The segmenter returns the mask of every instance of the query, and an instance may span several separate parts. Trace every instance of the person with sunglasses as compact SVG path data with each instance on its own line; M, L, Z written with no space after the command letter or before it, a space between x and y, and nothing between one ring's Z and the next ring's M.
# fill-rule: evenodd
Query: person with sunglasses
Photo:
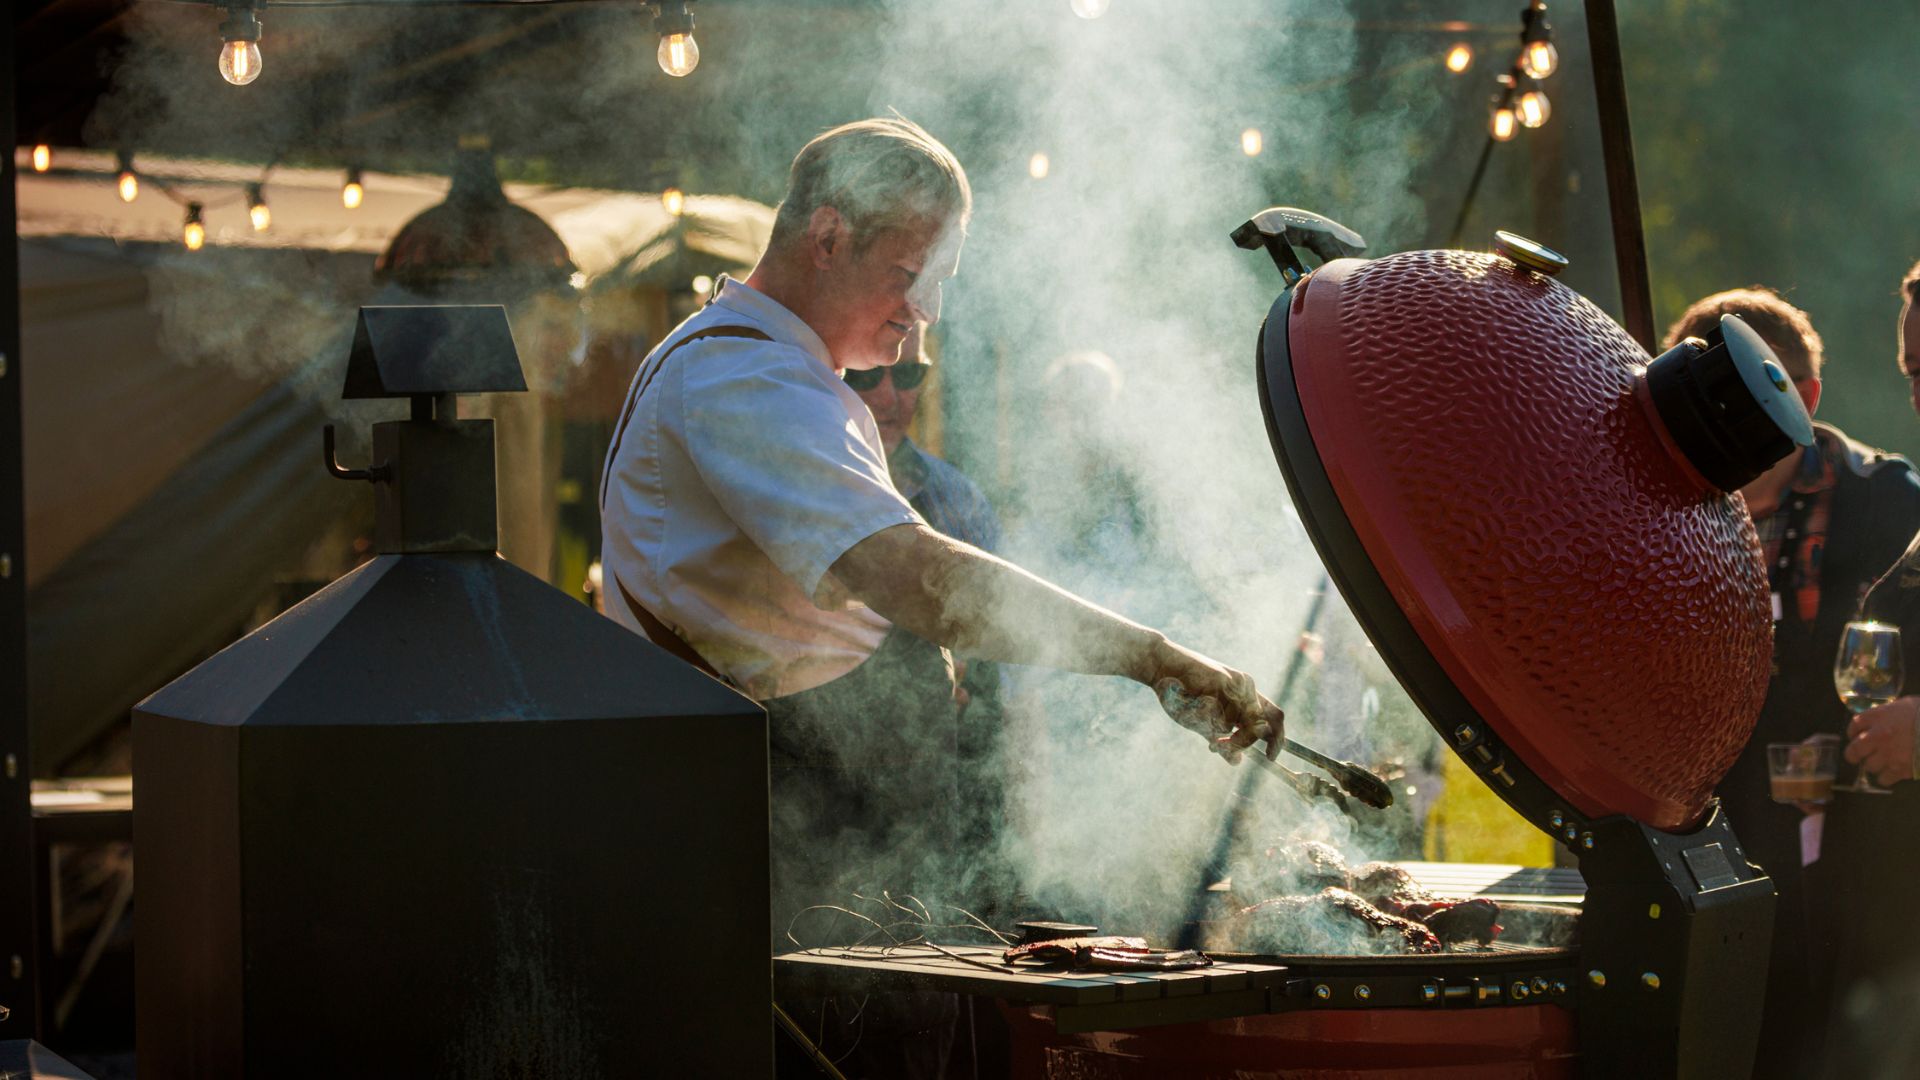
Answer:
M872 412L896 489L935 531L991 553L1000 554L1003 536L1002 521L982 490L957 467L917 445L908 433L919 408L922 389L933 367L923 348L926 325L920 323L901 348L902 359L893 366L844 371L844 379ZM995 841L1004 820L1005 786L1000 775L1001 731L1007 719L1003 669L992 661L955 656L958 782L957 845L966 852L967 880L960 883L962 893L984 896L986 904L1011 892L1012 874Z
M723 280L710 303L671 332L639 366L620 414L600 491L608 614L732 684L767 708L771 781L772 926L783 946L809 929L795 920L816 905L853 903L853 896L912 895L932 904L958 875L952 832L955 733L950 648L972 657L1129 678L1154 689L1164 702L1193 699L1176 717L1230 761L1263 736L1278 741L1285 720L1247 676L930 527L893 483L875 419L840 373L894 366L917 323L938 321L943 282L956 272L972 198L964 171L949 150L917 125L896 116L845 124L814 139L796 155L765 253L745 281ZM865 1010L855 1037L866 1054L883 1046L932 1061L868 1063L872 1075L917 1075L938 1069L939 1048L914 1043L914 1033L938 1033L911 1009L900 1012L900 1039L876 1037L879 1011Z

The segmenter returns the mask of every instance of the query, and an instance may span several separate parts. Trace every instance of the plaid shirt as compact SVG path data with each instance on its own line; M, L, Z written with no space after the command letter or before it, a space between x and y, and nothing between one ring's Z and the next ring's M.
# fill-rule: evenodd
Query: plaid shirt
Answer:
M903 437L898 445L888 456L889 469L896 489L934 530L989 552L996 552L1002 542L1002 527L998 516L980 488L955 466L920 449L908 438Z
M1834 432L1817 426L1812 452L1803 451L1798 468L1776 511L1755 522L1780 618L1791 615L1799 621L1811 623L1818 614L1821 595L1821 572L1839 466L1844 465L1845 443Z

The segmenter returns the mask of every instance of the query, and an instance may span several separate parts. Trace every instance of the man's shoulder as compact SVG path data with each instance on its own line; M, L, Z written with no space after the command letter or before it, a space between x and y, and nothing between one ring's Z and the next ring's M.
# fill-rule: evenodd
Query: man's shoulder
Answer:
M663 344L659 361L666 375L670 370L690 390L717 384L736 384L741 377L756 375L770 378L773 382L831 391L838 376L802 344L774 336L767 327L725 311L708 318L705 311L679 326Z
M1840 471L1857 479L1872 480L1879 484L1902 485L1912 483L1916 475L1914 467L1903 455L1881 449L1856 439L1830 424L1816 422L1815 430L1829 445Z

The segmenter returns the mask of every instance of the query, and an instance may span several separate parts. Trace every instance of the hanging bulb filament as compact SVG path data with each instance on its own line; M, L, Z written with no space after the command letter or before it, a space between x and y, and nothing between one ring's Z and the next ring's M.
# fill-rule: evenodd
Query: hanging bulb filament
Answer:
M218 66L221 75L231 85L247 85L257 79L262 68L262 59L258 43L261 36L261 26L253 5L232 6L221 30L223 41Z
M1526 76L1536 80L1545 79L1557 70L1559 55L1551 40L1551 27L1546 18L1546 7L1544 3L1532 2L1522 12L1523 26L1521 37L1522 46L1520 65Z
M1449 71L1457 74L1465 72L1471 65L1473 58L1473 50L1469 44L1462 42L1454 45L1447 53L1445 59L1445 65Z
M1491 124L1491 135L1495 140L1504 142L1510 140L1515 135L1517 120L1514 110L1510 106L1502 105L1493 112Z
M663 71L674 77L685 77L699 65L700 51L694 37L694 19L686 0L659 0L655 5L654 29L661 36L655 57Z
M139 196L139 184L137 176L133 169L131 155L122 151L118 156L117 192L121 200L126 203L132 203Z
M31 154L31 162L34 172L45 173L51 168L51 150L49 145L43 143L33 146Z
M686 196L681 190L675 187L668 187L661 193L661 203L666 212L675 217L679 217L684 213Z
M361 171L357 166L347 169L345 181L341 190L341 199L343 207L350 210L359 208L362 204L365 194Z
M264 198L261 184L255 183L248 186L248 208L249 218L255 231L263 232L269 229L271 224L271 212Z
M1514 110L1521 125L1531 129L1543 126L1550 117L1550 104L1545 93L1536 87L1528 90L1519 97Z
M202 218L202 204L192 201L188 206L183 229L183 242L188 251L200 251L205 242L206 234Z

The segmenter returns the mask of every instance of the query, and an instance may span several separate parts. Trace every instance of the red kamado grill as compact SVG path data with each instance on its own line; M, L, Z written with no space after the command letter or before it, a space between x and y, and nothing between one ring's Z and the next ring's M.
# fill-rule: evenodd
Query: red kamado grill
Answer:
M1751 521L1731 492L1811 437L1810 422L1779 365L1751 329L1728 317L1714 335L1651 358L1607 315L1553 278L1566 260L1525 239L1501 233L1498 254L1420 250L1364 261L1359 235L1317 214L1275 207L1234 233L1242 247L1267 249L1287 281L1258 338L1257 371L1268 428L1287 486L1328 572L1387 663L1448 744L1505 802L1572 852L1584 882L1575 945L1381 957L1226 956L1202 971L1114 975L1010 973L927 951L820 951L783 957L775 965L784 992L926 986L998 998L1013 1025L1012 1068L1017 1077L1569 1076L1738 1076L1751 1070L1773 905L1772 882L1748 862L1711 792L1749 735L1769 678L1770 628L1766 582ZM1309 249L1325 264L1309 274L1295 247Z

